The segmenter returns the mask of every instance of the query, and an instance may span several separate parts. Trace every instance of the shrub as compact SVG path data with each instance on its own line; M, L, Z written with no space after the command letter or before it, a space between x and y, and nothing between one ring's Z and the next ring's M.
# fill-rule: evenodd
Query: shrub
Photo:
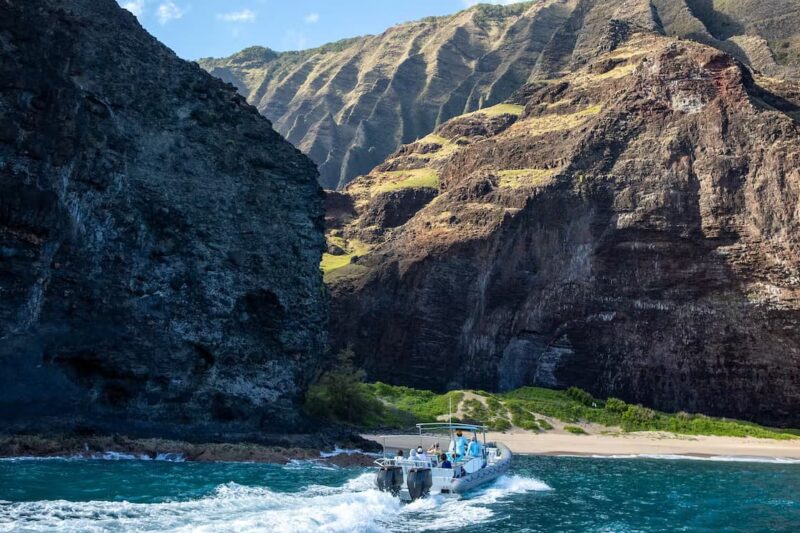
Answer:
M383 412L383 406L380 401L373 397L363 385L365 375L363 370L356 369L353 364L354 352L348 348L339 352L336 357L337 363L336 367L321 374L318 380L309 387L305 400L306 411L315 418L322 418L355 424L367 422L381 416Z
M375 388L375 392L380 396L394 396L395 388L379 381L374 384Z
M586 433L581 427L575 426L564 426L564 430L577 435L585 435Z
M505 409L499 400L494 397L488 397L486 401L487 408L494 414L500 414L506 411Z
M657 416L654 410L644 407L641 405L629 405L622 416L622 422L623 428L629 431L632 430L651 428Z
M508 431L511 427L511 423L505 418L495 418L491 419L487 425L490 430L494 431L503 432Z
M625 412L627 408L627 404L623 401L617 398L612 397L607 400L605 404L605 409L611 412L621 414Z
M552 430L553 426L547 421L543 419L537 419L536 422L541 429L544 430Z
M490 417L490 413L481 401L475 398L466 400L463 402L464 412L472 419L478 421L487 421Z
M589 407L592 407L596 400L587 392L579 388L575 387L569 387L566 392L569 397L575 401Z
M509 412L511 415L511 422L516 426L528 430L538 430L539 426L536 421L535 417L528 411L515 402L511 402L507 404Z

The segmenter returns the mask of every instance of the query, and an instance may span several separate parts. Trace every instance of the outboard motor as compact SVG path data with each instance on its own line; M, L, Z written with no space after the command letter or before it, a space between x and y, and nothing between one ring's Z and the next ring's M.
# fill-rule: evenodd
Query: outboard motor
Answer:
M409 470L408 477L407 486L411 500L415 500L419 498L428 496L432 485L432 471L428 468L413 468Z
M401 466L384 466L377 472L376 482L379 490L397 495L401 489L403 482L403 471Z

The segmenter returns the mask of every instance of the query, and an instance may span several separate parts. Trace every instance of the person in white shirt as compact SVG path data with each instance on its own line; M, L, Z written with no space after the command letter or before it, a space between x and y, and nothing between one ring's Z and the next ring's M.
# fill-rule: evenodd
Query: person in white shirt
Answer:
M421 445L417 447L416 452L416 460L419 461L427 463L428 461L428 457L422 446Z

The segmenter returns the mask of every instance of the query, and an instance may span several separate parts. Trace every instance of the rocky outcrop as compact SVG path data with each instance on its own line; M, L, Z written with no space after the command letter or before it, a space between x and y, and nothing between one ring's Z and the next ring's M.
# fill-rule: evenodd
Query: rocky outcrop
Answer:
M302 430L295 405L316 368L325 344L325 298L318 266L323 245L322 197L313 163L277 134L266 120L231 87L179 58L149 35L113 0L0 1L0 330L0 430L108 431L188 438L269 438L268 431Z
M795 0L740 0L733 2L714 0L653 0L653 5L667 34L695 40L724 50L752 68L768 76L798 79L800 72L800 5Z
M373 379L440 390L465 387L498 390L533 384L550 387L580 386L599 396L615 396L671 411L684 410L798 426L800 419L800 257L797 253L800 218L800 133L797 82L758 76L730 55L709 46L662 36L641 26L617 43L601 40L594 58L560 64L565 76L525 86L507 103L449 121L421 141L404 147L373 171L345 188L356 215L330 218L330 239L369 251L327 275L333 298L331 333L337 345L352 344ZM386 190L434 189L433 199L419 207L416 195L404 194L413 216L399 227L373 216L381 202L400 212L399 198L386 199Z
M203 59L199 63L211 73L235 84L253 105L274 122L277 129L319 165L321 183L328 189L339 188L376 166L401 145L419 139L450 118L499 103L527 82L555 77L579 67L615 47L640 30L695 40L720 48L751 67L773 77L798 78L800 71L800 8L795 0L755 0L735 1L687 0L539 0L505 6L479 5L452 16L431 18L395 26L380 35L350 39L307 51L279 53L256 46L224 59Z

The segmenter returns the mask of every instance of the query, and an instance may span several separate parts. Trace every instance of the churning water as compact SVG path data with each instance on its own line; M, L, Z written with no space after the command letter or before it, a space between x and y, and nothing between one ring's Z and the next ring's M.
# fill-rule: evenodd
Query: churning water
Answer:
M563 457L516 457L511 474L462 498L437 497L404 505L374 488L373 475L365 469L338 468L305 462L282 466L240 463L201 463L130 460L24 459L0 461L0 531L272 531L407 531L450 530L484 532L501 531L800 531L800 464L644 459L610 459Z

